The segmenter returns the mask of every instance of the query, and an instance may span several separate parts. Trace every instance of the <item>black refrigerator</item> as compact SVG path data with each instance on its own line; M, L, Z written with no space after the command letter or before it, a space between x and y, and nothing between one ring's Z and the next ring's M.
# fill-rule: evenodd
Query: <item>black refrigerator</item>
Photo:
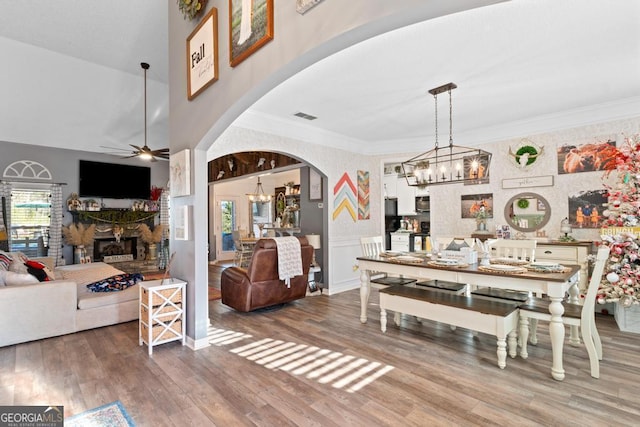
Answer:
M398 230L400 226L401 217L397 215L397 199L385 199L385 250L391 250L391 237L390 233Z

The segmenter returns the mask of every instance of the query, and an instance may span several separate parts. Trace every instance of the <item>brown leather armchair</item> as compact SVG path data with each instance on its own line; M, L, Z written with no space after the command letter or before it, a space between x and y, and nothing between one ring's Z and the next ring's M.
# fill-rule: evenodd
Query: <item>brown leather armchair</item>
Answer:
M308 284L308 274L313 254L313 247L309 245L306 237L298 237L301 243L303 274L290 279L290 288L285 285L284 281L279 280L276 242L271 239L262 239L257 242L250 262L246 270L235 266L226 268L221 274L221 285L222 303L242 312L248 312L258 309L288 302L305 297Z

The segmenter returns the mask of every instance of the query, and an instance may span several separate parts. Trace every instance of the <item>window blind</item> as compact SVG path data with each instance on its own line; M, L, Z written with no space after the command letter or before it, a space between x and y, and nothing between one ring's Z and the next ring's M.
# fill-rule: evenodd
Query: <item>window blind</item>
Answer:
M48 189L13 189L11 192L11 210L10 239L11 251L19 251L28 256L42 256L46 255L46 247L48 246L49 230L51 222L51 191Z

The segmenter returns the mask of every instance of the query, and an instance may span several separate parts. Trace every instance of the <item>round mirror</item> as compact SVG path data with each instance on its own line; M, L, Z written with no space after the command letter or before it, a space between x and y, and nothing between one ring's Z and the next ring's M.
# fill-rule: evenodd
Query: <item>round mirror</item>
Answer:
M546 199L538 194L526 192L527 193L520 193L512 197L506 204L504 212L505 218L508 224L514 229L523 232L531 232L539 230L545 226L549 220L551 215L551 208Z

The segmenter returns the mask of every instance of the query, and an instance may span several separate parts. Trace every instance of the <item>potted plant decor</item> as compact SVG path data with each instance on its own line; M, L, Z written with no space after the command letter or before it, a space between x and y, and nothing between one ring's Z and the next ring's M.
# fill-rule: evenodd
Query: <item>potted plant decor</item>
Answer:
M157 244L161 242L163 237L165 226L161 224L156 225L152 231L147 224L141 224L138 229L140 237L143 242L147 244L147 260L157 260Z
M85 247L93 244L95 232L95 223L87 226L81 223L73 223L68 226L63 226L62 231L63 237L66 243L74 246L74 263L84 263L86 259L86 251Z

